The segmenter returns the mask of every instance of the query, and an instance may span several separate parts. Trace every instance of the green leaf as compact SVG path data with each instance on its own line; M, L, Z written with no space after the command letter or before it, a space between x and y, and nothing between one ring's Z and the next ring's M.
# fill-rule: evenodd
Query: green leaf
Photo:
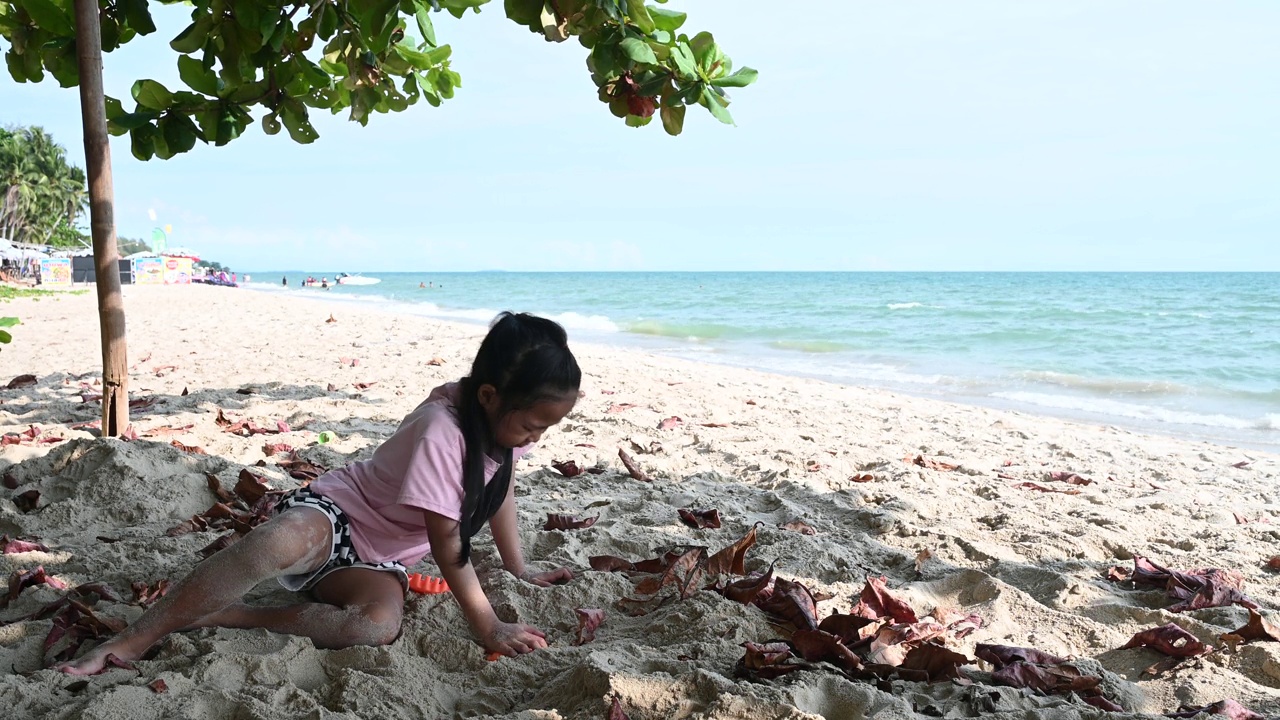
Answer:
M687 18L686 13L650 6L648 10L657 29L669 32L674 32L684 24Z
M0 329L0 344L7 344L11 343L12 339L12 335L8 332Z
M672 106L663 106L660 111L661 118L664 129L670 136L677 136L681 133L687 108L687 106L681 105L674 105Z
M155 154L155 128L150 125L144 125L131 131L131 149L132 153L138 160L147 161Z
M59 41L47 42L42 49L41 55L45 66L63 88L76 87L79 83L79 75L78 60L74 54L75 47L73 42L65 39L65 46L59 47Z
M216 146L221 146L225 145L240 135L247 123L247 119L243 122L230 110L224 109L218 120L215 141Z
M433 22L430 17L429 9L425 4L419 4L415 13L415 17L417 24L426 44L432 47L436 47L438 45Z
M322 68L303 56L295 56L294 61L300 72L306 79L312 88L323 88L327 87L331 84L332 80L329 74L325 72Z
M75 37L75 28L71 17L61 8L50 0L15 0L16 4L25 9L37 26L58 36Z
M108 123L113 135L121 135L127 132L131 132L136 129L154 122L159 115L155 112L144 111L142 112L121 114L109 120Z
M275 34L277 27L283 24L279 9L269 5L263 11L257 30L265 38L270 38Z
M672 52L672 57L675 62L677 71L681 77L688 80L697 78L697 67L696 60L692 51L688 44L682 41L677 44Z
M135 30L138 34L145 35L155 32L156 28L149 11L147 0L118 0L117 6L123 10L123 15L129 26Z
M536 32L541 32L540 18L544 5L543 0L504 0L504 10L509 19Z
M23 83L27 81L27 76L25 71L24 56L19 54L11 48L5 53L7 66L11 76L16 82Z
M702 96L704 103L714 117L724 124L733 125L733 120L723 100L710 86L703 87Z
M175 51L186 54L194 52L204 47L209 33L213 26L213 19L211 15L205 14L190 25L170 42L170 47Z
M447 45L433 49L425 53L414 50L401 43L393 47L396 53L416 69L421 70L429 69L440 64L449 58L451 54L451 47Z
M323 4L317 30L319 36L323 39L327 40L334 35L340 19L334 5L330 1Z
M170 112L161 120L160 127L163 133L168 150L175 155L190 151L194 146L198 138L199 131L194 122L185 114Z
M164 128L160 125L165 121L161 120L157 124L155 133L152 139L152 143L154 156L164 160L172 158L174 154L169 148L164 133Z
M227 4L231 5L232 13L237 23L243 28L256 31L260 27L263 13L265 9L259 0L228 0Z
M292 101L283 106L281 115L285 126L293 140L301 144L310 144L318 138L318 134L310 123L305 106Z
M703 31L697 34L688 42L693 51L699 65L705 68L710 64L715 46L714 39L711 33Z
M645 5L644 0L627 0L628 9L627 14L632 23L644 33L652 33L656 28L655 20L651 16Z
M217 76L211 71L204 68L202 62L189 55L181 55L178 60L179 73L182 80L189 87L197 92L212 96L217 96L219 90Z
M626 38L619 43L619 47L628 58L637 63L648 64L657 64L657 59L652 49L644 42L635 38Z
M463 17L467 9L471 9L478 14L480 11L480 6L487 4L490 0L438 0L439 6L446 10L459 19Z
M718 87L745 87L755 82L758 75L757 71L748 67L744 67L729 75L711 80L711 84Z
M269 113L262 117L261 122L264 133L268 135L277 135L281 129L281 124L274 113Z
M44 77L44 69L41 57L35 48L31 47L21 57L24 64L24 72L29 81L40 83Z
M20 319L16 317L0 317L0 327L13 327L21 324Z
M221 114L221 108L217 105L206 103L205 107L202 108L196 112L195 118L200 128L200 137L207 142L211 141L216 138L218 121Z
M173 102L172 94L159 82L147 79L135 82L131 91L133 97L141 106L156 110L163 110L168 108Z
M628 114L625 119L625 123L630 127L642 127L650 123L653 119L652 115L647 117Z
M614 52L618 46L603 42L599 42L592 50L588 59L589 67L602 78L613 78L620 74Z

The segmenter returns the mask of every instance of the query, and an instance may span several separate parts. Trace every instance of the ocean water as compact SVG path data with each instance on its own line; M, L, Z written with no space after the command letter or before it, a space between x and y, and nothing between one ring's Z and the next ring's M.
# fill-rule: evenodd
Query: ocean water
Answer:
M390 310L464 322L486 323L503 308L533 312L560 320L574 340L633 345L662 354L1111 425L1280 451L1280 275L1264 273L511 273L369 273L382 282L371 286L338 286L328 291L299 287L305 273L288 272L289 289L282 288L278 273L252 273L251 290L325 295L327 299L376 304Z

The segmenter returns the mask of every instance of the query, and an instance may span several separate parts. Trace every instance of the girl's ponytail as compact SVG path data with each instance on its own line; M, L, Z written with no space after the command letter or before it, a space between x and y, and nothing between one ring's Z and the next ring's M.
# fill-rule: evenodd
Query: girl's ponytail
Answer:
M496 318L478 351L470 374L460 381L461 395L458 414L465 445L463 476L464 499L461 511L460 530L462 545L459 564L464 566L470 560L471 539L498 510L507 496L514 473L513 451L505 448L501 466L492 480L485 484L485 459L494 446L494 431L478 398L478 389L485 384L494 386L502 403L499 415L526 408L542 401L559 399L578 390L582 374L567 344L567 337L562 327L553 321L531 315L504 312Z

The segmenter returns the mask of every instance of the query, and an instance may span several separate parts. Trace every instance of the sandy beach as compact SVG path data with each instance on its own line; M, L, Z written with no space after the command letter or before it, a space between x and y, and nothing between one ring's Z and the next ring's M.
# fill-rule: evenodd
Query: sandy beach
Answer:
M1133 569L1135 555L1176 570L1215 568L1240 572L1243 592L1267 615L1273 610L1280 577L1265 566L1280 538L1279 455L650 355L629 349L572 343L584 372L583 394L574 412L519 464L517 491L525 554L534 568L573 567L578 577L567 586L536 588L503 574L487 532L477 538L476 562L498 614L543 628L552 647L526 656L487 663L450 595L409 595L403 635L392 646L318 651L309 640L257 631L201 630L169 636L152 658L82 681L43 668L51 618L20 620L68 593L47 584L24 588L0 613L0 706L13 718L382 718L588 719L608 717L612 697L632 720L711 718L725 720L947 717L1101 717L1077 694L1046 694L1001 685L975 653L979 643L1031 647L1066 658L1126 712L1156 715L1232 699L1263 715L1280 715L1280 642L1223 642L1251 616L1241 604L1171 613L1166 592L1107 578L1112 567ZM101 360L93 293L14 300L0 310L24 320L0 355L0 385L29 372L37 383L0 391L0 431L23 440L0 447L0 471L15 487L0 487L0 533L49 548L0 555L3 577L40 567L69 587L102 582L119 598L98 600L96 614L128 622L141 614L130 585L181 579L224 529L169 536L166 531L217 502L206 474L230 491L246 467L281 490L299 486L265 444L286 443L304 460L327 469L367 457L432 387L463 375L485 329L381 312L375 307L212 287L126 287L135 440L98 439L85 423L98 419ZM869 577L886 577L888 589L924 618L978 617L979 629L945 634L939 642L967 659L961 673L935 681L853 679L828 662L756 682L734 675L744 645L789 637L794 627L757 608L696 587L682 600L667 587L636 616L617 605L642 577L590 570L592 555L644 560L676 546L726 547L755 529L757 541L745 553L745 571L774 571L818 594L817 616L852 612ZM1175 622L1214 651L1150 673L1166 656L1150 648L1122 648L1136 633ZM591 641L576 645L578 608L602 608L607 616ZM542 530L549 512L600 517L586 530ZM722 527L695 530L680 522L679 509L718 509ZM272 434L235 434L218 423L219 411L231 422L249 420ZM251 596L256 602L285 602L291 594L266 583ZM568 477L550 466L563 460L600 471ZM628 452L651 481L634 480L618 457ZM780 527L798 519L817 531L811 535Z

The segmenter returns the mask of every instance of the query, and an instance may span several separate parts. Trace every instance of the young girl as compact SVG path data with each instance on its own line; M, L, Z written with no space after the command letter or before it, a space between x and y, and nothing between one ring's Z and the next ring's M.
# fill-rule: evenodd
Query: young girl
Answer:
M568 568L533 574L525 566L519 541L512 474L515 461L574 408L582 375L558 323L531 315L504 313L497 318L481 345L467 378L435 388L369 460L336 470L285 496L276 507L276 516L204 562L126 630L60 670L79 675L100 673L109 653L123 660L137 659L165 635L178 630L212 626L265 629L310 637L319 648L390 644L399 636L407 579L406 569L431 552L476 637L488 651L512 656L547 646L543 633L533 626L499 621L480 586L470 559L471 539L488 521L505 570L540 587L573 579ZM288 589L311 592L316 601L273 607L250 606L238 602L256 583L275 577Z

